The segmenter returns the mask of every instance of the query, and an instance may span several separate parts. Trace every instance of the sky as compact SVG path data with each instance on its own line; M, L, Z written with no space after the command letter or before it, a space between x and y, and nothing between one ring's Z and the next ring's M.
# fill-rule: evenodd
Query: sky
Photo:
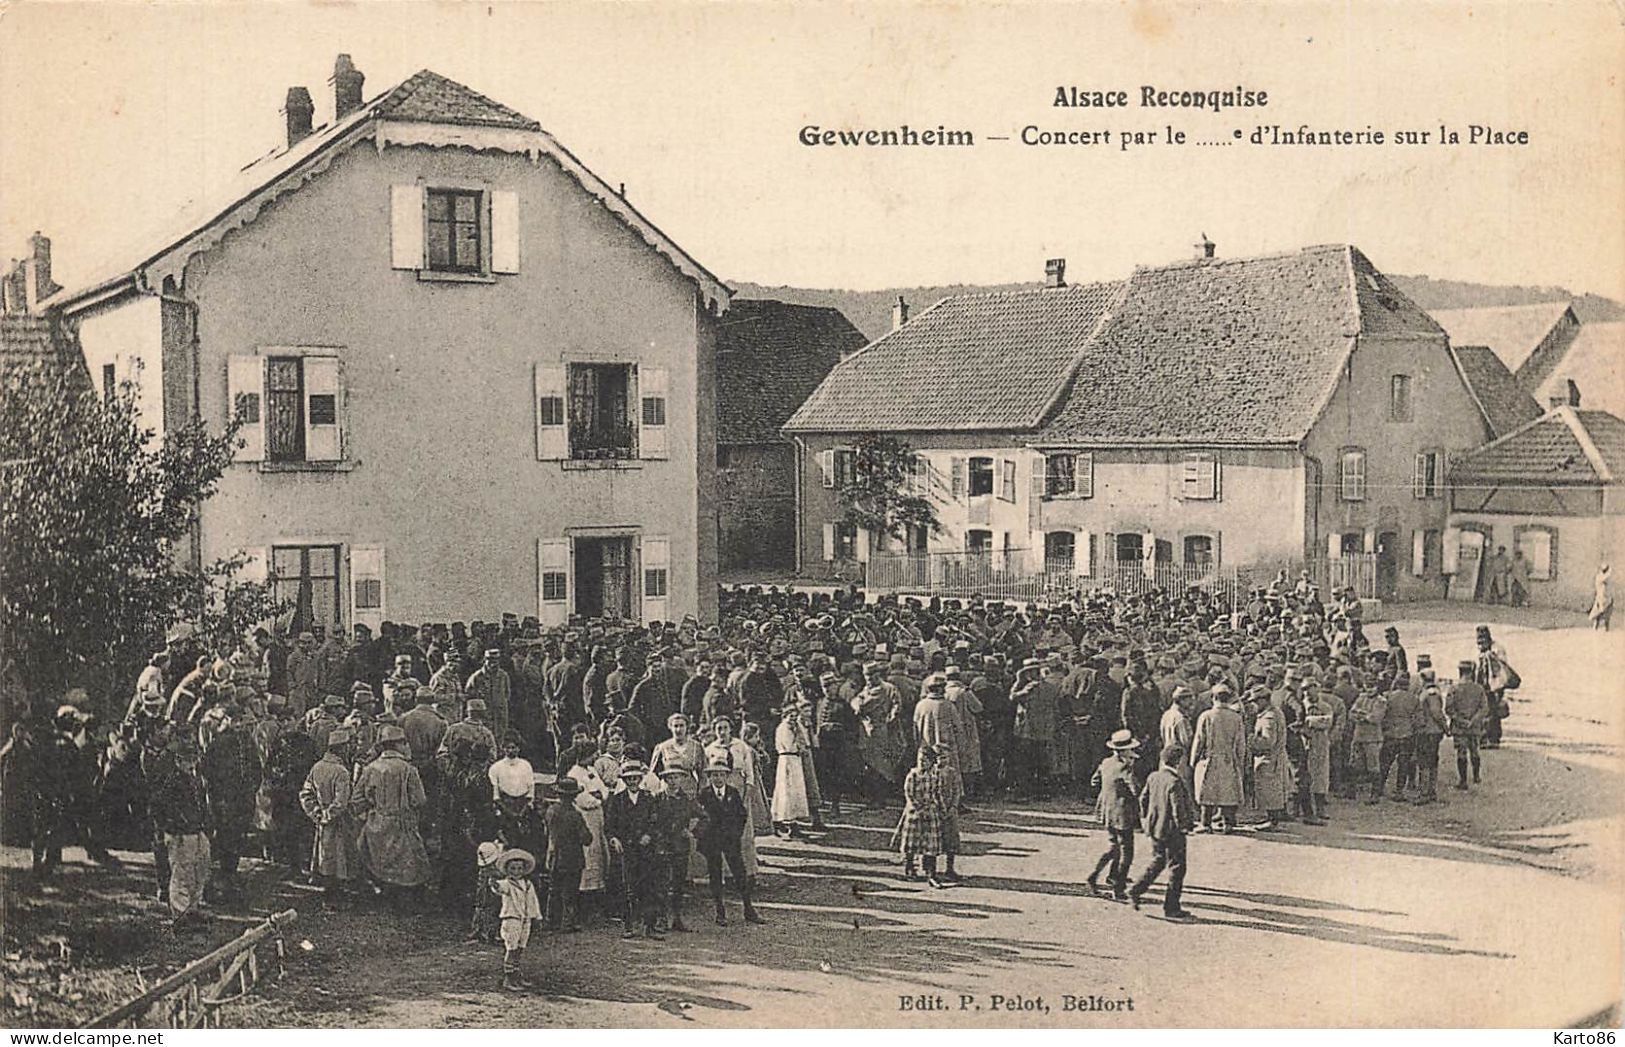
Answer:
M191 201L217 193L243 165L279 144L286 88L309 86L321 121L331 117L333 57L347 51L365 75L368 97L428 67L532 116L703 264L728 281L852 288L1041 280L1045 258L1067 257L1069 280L1119 279L1136 266L1185 257L1203 232L1230 258L1346 240L1388 272L1502 283L1556 285L1625 299L1625 8L1603 0L1562 3L997 4L465 3L34 3L0 5L0 259L21 254L34 229L53 237L56 277L69 286ZM1388 131L1474 125L1529 132L1529 146L1250 147L1230 137L1261 124ZM1217 113L1179 109L1076 110L1051 106L1058 85L1107 90L1232 88L1268 91L1268 107ZM806 124L829 128L966 128L978 137L975 148L807 148L797 138ZM1025 146L1016 141L1025 126L1114 132L1110 146ZM1121 130L1160 131L1170 125L1187 133L1187 145L1119 149Z

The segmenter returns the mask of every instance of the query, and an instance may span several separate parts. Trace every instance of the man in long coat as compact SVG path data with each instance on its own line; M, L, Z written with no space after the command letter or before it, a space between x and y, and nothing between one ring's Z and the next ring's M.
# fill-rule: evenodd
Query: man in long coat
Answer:
M271 804L272 826L271 856L287 866L289 876L295 877L307 871L311 858L313 837L311 821L304 812L301 796L310 772L322 754L315 740L303 730L289 728L279 733L270 748L265 767L265 783Z
M430 863L419 829L419 823L427 798L419 775L406 756L407 738L398 725L388 723L379 732L377 743L381 748L380 755L364 768L356 784L353 806L363 819L360 841L361 860L370 877L387 888L419 888L430 880Z
M310 769L299 792L300 805L306 816L316 827L314 848L311 858L311 870L325 881L329 898L335 897L356 878L360 870L356 826L350 807L353 795L352 774L349 759L352 742L350 731L340 727L328 735L326 752Z
M852 708L858 720L857 748L864 767L864 789L870 800L879 799L899 778L900 761L902 756L899 718L902 702L901 696L895 687L884 679L883 666L872 664L865 669L867 685L852 698Z
M200 768L207 785L212 833L211 848L227 886L234 889L239 860L246 848L248 834L252 830L257 796L263 770L256 741L250 726L237 720L241 710L234 704L224 707L228 725L211 743L204 752Z
M511 680L508 673L500 667L500 650L494 647L486 649L482 666L471 675L467 681L465 691L468 700L480 699L485 701L493 733L499 737L505 733L508 723L512 689Z
M1235 823L1235 814L1242 800L1242 768L1249 755L1242 715L1229 703L1232 693L1228 685L1218 684L1212 688L1213 705L1198 717L1194 731L1191 758L1195 771L1196 802L1201 806L1201 822L1196 831L1206 831L1214 827L1215 815L1219 830L1228 833Z
M1014 736L1017 745L1018 769L1015 778L1023 784L1017 787L1044 799L1049 795L1055 762L1054 752L1056 719L1060 696L1059 685L1045 676L1044 662L1029 658L1023 665L1011 695L1015 710Z
M1267 689L1258 687L1251 695L1256 712L1250 747L1253 757L1254 796L1257 807L1265 812L1266 820L1258 829L1269 830L1285 818L1289 788L1286 743L1287 724L1282 710L1275 706Z

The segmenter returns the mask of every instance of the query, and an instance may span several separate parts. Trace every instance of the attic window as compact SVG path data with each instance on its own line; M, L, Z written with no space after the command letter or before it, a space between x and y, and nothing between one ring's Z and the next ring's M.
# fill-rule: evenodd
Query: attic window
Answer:
M428 267L434 271L468 273L481 273L484 267L482 244L482 193L476 190L429 189L427 193L428 223Z

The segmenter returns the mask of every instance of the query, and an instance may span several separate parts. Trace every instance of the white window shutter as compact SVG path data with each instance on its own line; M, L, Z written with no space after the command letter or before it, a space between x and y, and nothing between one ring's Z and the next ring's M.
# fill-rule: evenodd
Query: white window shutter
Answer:
M1042 531L1043 513L1043 505L1046 494L1046 460L1041 456L1034 460L1029 487L1028 514L1028 530L1035 533Z
M1142 538L1142 561L1144 577L1148 580L1155 580L1156 550L1156 538L1153 532L1145 532Z
M382 545L353 545L350 550L351 625L366 624L376 635L386 615L385 551ZM368 583L376 583L376 601L370 601L364 598L370 587ZM377 606L368 606L374 602Z
M1341 535L1335 532L1327 535L1327 556L1331 559L1337 559L1341 557Z
M640 409L638 417L639 433L639 457L645 459L665 459L668 453L667 422L668 396L668 370L663 367L640 366L638 370Z
M562 364L537 363L534 368L534 408L536 419L536 453L538 460L561 460L569 457L565 368ZM549 410L556 410L556 414L548 415ZM553 402L552 407L547 406L549 401Z
M1084 498L1094 497L1094 461L1092 452L1079 452L1075 457L1075 493L1077 497Z
M1421 529L1414 529L1412 533L1412 553L1411 574L1416 577L1423 577L1425 573L1425 531Z
M496 273L518 273L520 260L518 202L518 194L510 190L495 190L490 193L491 213L491 270Z
M822 537L823 557L824 561L833 561L835 557L835 525L829 521L822 525Z
M871 541L869 529L860 527L855 529L856 533L855 547L857 561L865 564L869 558Z
M1215 500L1220 500L1222 496L1222 464L1217 454L1211 457L1209 477L1211 488L1210 497Z
M538 541L538 616L544 625L557 626L565 624L569 614L570 572L570 542L566 539L543 539ZM547 591L546 580L549 574L562 575L563 583L562 594L556 592L551 594Z
M1222 563L1221 553L1222 535L1219 531L1215 531L1212 536L1212 565L1214 569L1218 569Z
M1198 472L1199 464L1197 455L1188 454L1183 457L1182 470L1181 497L1188 499L1199 497L1198 490L1199 477Z
M1441 574L1452 575L1458 573L1461 541L1461 532L1459 528L1451 527L1444 531L1442 543Z
M1413 497L1422 498L1426 496L1426 479L1427 455L1424 451L1415 455L1413 473Z
M1367 527L1364 532L1364 552L1368 554L1372 554L1376 552L1376 547L1377 533L1375 527Z
M424 266L424 187L415 185L395 185L391 187L391 245L392 267L397 269L418 270Z
M822 482L822 486L827 489L833 489L835 485L835 467L834 463L835 452L832 448L818 452L818 459Z
M1074 573L1082 578L1092 575L1092 533L1087 531L1075 532L1074 547Z
M642 610L644 622L669 620L670 540L665 537L644 537L641 541L641 557L643 573ZM657 591L651 592L648 574L652 569L665 572L664 582Z
M968 463L966 458L960 457L954 457L951 461L951 485L952 497L956 500L963 500L967 495L967 473Z
M239 438L244 444L235 452L234 461L243 462L262 461L265 457L265 397L264 358L254 354L237 354L229 357L227 362L228 408L233 416L241 415L245 420L239 430Z
M308 356L303 359L305 408L305 456L307 461L316 462L338 461L342 459L342 442L343 394L339 359L334 356ZM332 414L320 422L312 420L320 413L312 411L312 402L320 397L332 397Z

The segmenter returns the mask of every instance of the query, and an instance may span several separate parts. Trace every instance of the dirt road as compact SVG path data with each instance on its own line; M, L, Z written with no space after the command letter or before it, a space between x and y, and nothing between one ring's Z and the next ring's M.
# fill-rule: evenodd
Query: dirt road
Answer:
M1074 803L1031 808L981 807L966 825L968 885L943 891L903 881L886 841L895 811L842 818L825 841L765 843L764 927L714 926L695 902L695 933L659 942L622 942L610 925L534 942L527 959L536 990L522 997L497 991L499 949L464 945L449 918L400 919L377 913L323 914L310 894L260 880L257 909L297 904L310 950L298 950L283 984L229 1016L235 1024L331 1026L619 1026L878 1025L959 1026L1568 1025L1609 1008L1619 1000L1621 959L1621 686L1625 676L1625 637L1497 627L1528 687L1507 725L1507 747L1486 755L1485 785L1432 806L1335 802L1329 827L1192 838L1186 903L1201 921L1184 927L1090 896L1080 885L1104 837ZM1471 623L1400 622L1410 652L1430 651L1441 667L1472 650ZM8 948L31 903L8 894ZM1454 778L1447 744L1441 779Z

